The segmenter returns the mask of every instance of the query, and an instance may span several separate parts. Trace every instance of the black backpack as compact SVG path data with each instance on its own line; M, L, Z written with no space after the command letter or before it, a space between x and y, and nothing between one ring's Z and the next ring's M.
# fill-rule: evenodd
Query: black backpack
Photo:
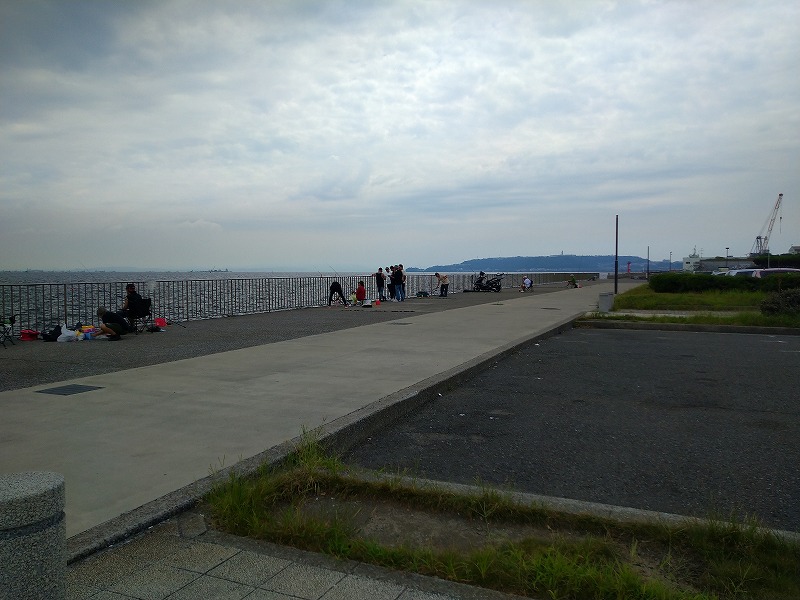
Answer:
M42 339L47 342L56 342L59 336L61 335L62 331L61 325L57 325L55 328L48 332L43 332L41 335Z

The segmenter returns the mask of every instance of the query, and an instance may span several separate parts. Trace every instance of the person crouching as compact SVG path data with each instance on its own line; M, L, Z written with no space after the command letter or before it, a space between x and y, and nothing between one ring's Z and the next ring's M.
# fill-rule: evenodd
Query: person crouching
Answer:
M100 330L107 336L110 341L116 341L121 339L121 335L128 334L130 330L127 322L123 315L109 311L102 307L97 309L97 316L101 319Z

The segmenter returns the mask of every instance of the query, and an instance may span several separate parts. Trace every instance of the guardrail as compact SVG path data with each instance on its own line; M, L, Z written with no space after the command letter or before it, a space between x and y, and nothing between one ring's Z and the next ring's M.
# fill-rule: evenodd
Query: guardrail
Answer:
M141 296L152 298L152 315L173 322L188 321L320 306L327 304L330 284L334 281L340 282L346 294L355 290L359 281L364 280L369 298L377 298L375 279L371 276L348 275L344 276L247 278L206 280L198 279L170 281L134 281ZM96 321L96 309L101 306L111 310L119 310L124 300L127 281L98 283L92 282L13 284L0 284L0 319L16 316L15 330L28 329L45 332L61 322L73 327L76 323L91 324ZM437 293L437 277L428 273L408 273L406 284L406 295L413 298L418 292ZM448 274L450 283L449 293L458 293L471 289L478 274ZM529 273L535 286L563 282L570 276L564 273ZM519 287L525 274L504 275L503 288ZM578 279L596 277L598 273L575 273Z

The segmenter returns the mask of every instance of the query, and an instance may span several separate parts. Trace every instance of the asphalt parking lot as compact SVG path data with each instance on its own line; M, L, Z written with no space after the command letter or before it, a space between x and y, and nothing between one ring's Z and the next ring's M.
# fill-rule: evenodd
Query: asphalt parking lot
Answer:
M369 468L406 469L423 478L469 484L479 481L531 493L700 517L754 516L765 526L800 532L800 336L752 334L579 329L531 345L496 363L408 418L395 422L352 452L346 459Z

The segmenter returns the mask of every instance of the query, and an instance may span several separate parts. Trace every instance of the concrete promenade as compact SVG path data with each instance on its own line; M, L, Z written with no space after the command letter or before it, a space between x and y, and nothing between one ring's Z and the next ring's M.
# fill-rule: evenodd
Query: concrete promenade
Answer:
M352 324L349 328L277 341L172 361L160 357L158 363L0 392L0 472L54 471L65 475L67 498L67 533L73 558L85 555L182 510L208 489L214 477L208 475L232 467L247 469L285 454L302 429L320 427L352 437L362 423L377 419L405 401L523 343L570 324L577 316L597 308L598 293L613 291L613 281L604 281L576 290L561 289L526 295L510 289L497 294L460 294L449 299L422 298L370 308L323 308L294 311L290 318L308 321L340 314ZM98 571L79 577L91 560L74 565L71 598L180 598L184 597L267 598L361 598L359 594L344 591L347 585L373 586L371 576L353 578L353 567L331 577L319 572L320 585L303 594L275 584L269 593L244 575L231 579L215 577L212 572L233 557L260 564L267 559L224 544L193 543L176 524L157 540L163 550L140 553L147 566L178 578L155 591L138 594L131 577L152 588L153 576L142 575L135 558L125 557L132 571L118 568L103 581L95 581ZM45 346L48 353L90 353L95 365L108 352L154 350L175 334L191 345L194 323L159 334L145 334L115 342L98 341L8 348L5 352L33 353ZM271 557L276 576L308 584L310 575L301 575L308 564L293 554L288 558ZM228 595L178 594L205 577L204 583L237 588ZM272 314L224 320L248 319L248 331L267 330L288 316ZM371 592L364 598L434 598L396 583L385 596ZM448 592L444 597L469 598L469 588ZM104 561L120 555L121 550L101 553ZM620 293L639 282L620 282ZM11 370L14 362L2 361L2 368ZM371 321L359 325L359 313ZM272 572L262 564L258 573ZM167 563L154 561L163 554Z

